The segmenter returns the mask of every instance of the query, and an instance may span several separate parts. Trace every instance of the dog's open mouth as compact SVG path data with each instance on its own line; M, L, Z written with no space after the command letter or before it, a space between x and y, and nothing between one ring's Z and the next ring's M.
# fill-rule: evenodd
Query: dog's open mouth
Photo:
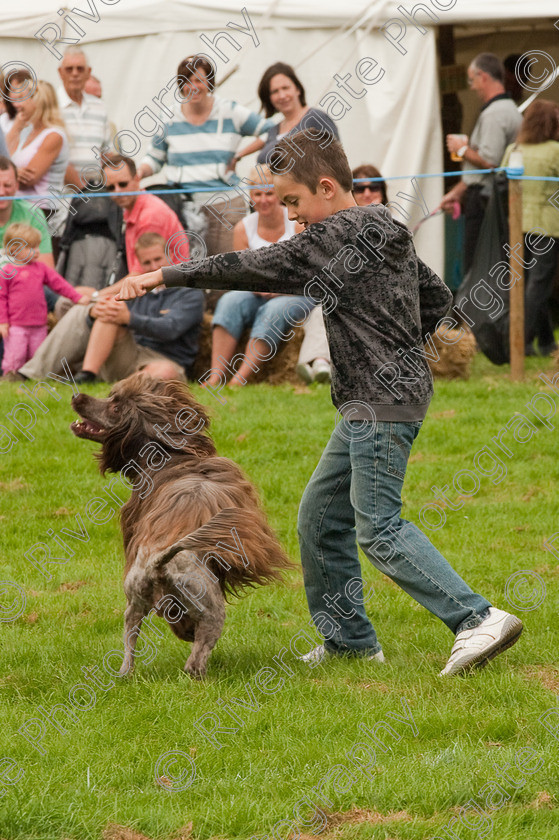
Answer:
M70 424L70 428L75 436L85 438L96 441L102 440L106 433L107 430L92 420L80 418L82 419L74 421Z

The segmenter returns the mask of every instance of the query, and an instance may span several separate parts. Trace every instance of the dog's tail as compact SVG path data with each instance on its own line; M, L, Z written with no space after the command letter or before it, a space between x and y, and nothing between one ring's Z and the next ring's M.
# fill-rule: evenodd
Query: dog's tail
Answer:
M281 547L274 533L261 512L237 508L224 508L205 524L164 551L153 560L153 567L162 571L167 563L179 552L186 551L192 553L195 564L206 569L221 586L223 591L237 594L243 588L266 584L274 580L281 579L282 572L294 566Z

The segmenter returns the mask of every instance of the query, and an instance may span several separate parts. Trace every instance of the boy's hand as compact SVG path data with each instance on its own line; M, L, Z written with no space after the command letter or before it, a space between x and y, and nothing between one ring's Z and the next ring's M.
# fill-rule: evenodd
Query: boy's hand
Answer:
M2 323L4 324L0 324L0 336L5 339L8 335L9 331L9 324L7 323Z
M121 287L116 297L116 300L128 300L143 296L146 292L164 283L161 269L156 271L136 276L130 276L123 279Z

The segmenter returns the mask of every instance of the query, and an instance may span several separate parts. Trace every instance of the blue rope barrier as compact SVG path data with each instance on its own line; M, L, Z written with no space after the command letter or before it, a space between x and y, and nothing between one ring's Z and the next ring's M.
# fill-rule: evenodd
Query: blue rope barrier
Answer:
M188 194L202 192L215 193L234 190L236 186L223 183L223 187L218 189L214 187L200 187L195 190L189 190L181 187L169 189L154 189L134 191L104 192L85 192L38 195L14 196L2 196L0 200L4 201L31 200L35 201L56 199L69 201L75 197L115 197L115 195L130 196L147 194L156 195ZM514 174L505 167L497 167L489 169L466 170L465 174L460 171L448 171L437 173L420 173L412 175L402 175L354 179L353 184L383 182L397 180L404 180L446 177L456 177L462 174L477 175L505 172L510 180L554 182L559 182L559 177L549 176L532 176ZM257 185L243 185L243 189L251 190L274 185L268 184L261 184Z

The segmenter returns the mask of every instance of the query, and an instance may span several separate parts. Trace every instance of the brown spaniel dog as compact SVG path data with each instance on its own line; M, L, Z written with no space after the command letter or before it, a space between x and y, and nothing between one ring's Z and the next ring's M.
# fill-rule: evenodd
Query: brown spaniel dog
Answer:
M165 619L180 639L194 642L184 669L192 676L204 677L210 653L223 631L226 594L281 578L281 571L292 566L262 512L255 489L233 460L218 456L208 432L209 420L204 408L194 400L187 387L179 382L158 380L137 372L114 386L107 399L97 399L82 393L73 396L72 406L82 419L71 424L74 435L101 443L100 472L118 472L132 483L133 493L120 512L126 562L123 581L128 604L125 613L123 675L133 669L135 645L144 619L153 613Z

